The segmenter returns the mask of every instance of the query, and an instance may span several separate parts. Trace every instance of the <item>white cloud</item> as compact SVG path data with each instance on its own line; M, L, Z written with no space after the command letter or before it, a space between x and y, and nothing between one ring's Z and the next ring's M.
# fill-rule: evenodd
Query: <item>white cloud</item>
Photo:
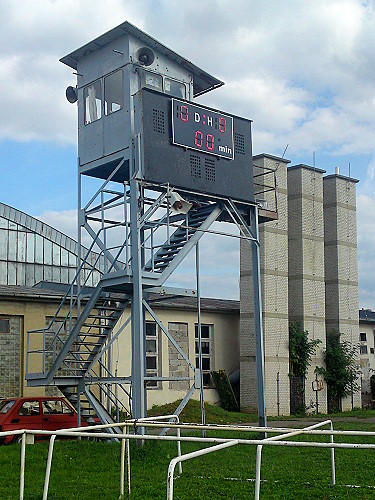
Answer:
M76 0L3 0L1 6L3 24L0 33L0 86L2 90L2 105L0 109L0 140L35 141L68 144L76 144L76 106L69 105L65 98L65 87L76 83L71 69L58 62L59 58L126 20L131 22L207 71L224 80L227 85L201 98L202 103L253 119L254 153L263 151L281 155L287 143L289 155L318 154L333 155L367 155L375 159L375 95L373 81L375 70L375 10L373 1L349 0L291 0L287 2L272 0L215 0L180 2L141 0L109 0L105 2ZM372 253L373 214L365 206L373 206L375 166L374 159L369 165L365 182L359 185L358 223L361 287L371 290L367 265ZM72 212L55 213L49 212L41 215L46 221L75 237ZM226 243L215 243L202 248L202 261L207 257L206 265L213 268L215 261L214 249L224 245L226 263L234 261L236 251L225 247Z
M67 104L64 94L66 86L75 82L70 70L57 62L60 57L127 19L146 31L208 71L223 78L227 86L207 96L204 101L253 119L255 134L259 141L259 151L283 148L287 142L293 143L297 152L332 148L337 152L369 150L374 143L375 117L373 81L375 53L374 12L372 5L355 0L310 0L303 2L295 0L289 2L234 0L228 9L228 2L209 0L203 3L196 0L188 3L161 1L110 0L105 3L93 0L88 4L82 0L20 1L2 1L4 25L0 34L2 106L0 112L0 137L21 140L43 140L76 143L76 107Z
M360 302L361 307L375 309L374 281L373 270L375 266L375 196L361 194L357 196L358 232L358 268L359 280Z

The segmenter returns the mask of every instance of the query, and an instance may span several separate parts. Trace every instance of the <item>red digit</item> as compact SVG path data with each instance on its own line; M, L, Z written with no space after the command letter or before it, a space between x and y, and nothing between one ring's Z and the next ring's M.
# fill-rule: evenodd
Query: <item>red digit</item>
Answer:
M227 132L226 131L226 119L222 117L220 117L219 120L219 131L223 133Z
M188 107L184 105L182 105L180 109L180 117L182 121L187 122L188 120Z
M195 145L200 148L201 146L202 148L203 140L203 134L198 129L195 133Z
M212 151L214 148L214 136L210 134L207 134L206 141L206 146L208 150Z

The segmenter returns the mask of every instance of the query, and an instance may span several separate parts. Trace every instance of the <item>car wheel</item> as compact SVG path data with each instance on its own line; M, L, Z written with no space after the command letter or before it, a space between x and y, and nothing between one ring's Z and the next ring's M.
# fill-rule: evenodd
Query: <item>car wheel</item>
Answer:
M22 442L22 434L20 435L15 435L13 438L12 443L19 444L23 443Z

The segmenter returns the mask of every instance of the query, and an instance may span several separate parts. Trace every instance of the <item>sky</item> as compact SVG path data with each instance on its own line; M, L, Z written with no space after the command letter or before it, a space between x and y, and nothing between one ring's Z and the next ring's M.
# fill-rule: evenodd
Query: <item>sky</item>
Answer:
M331 174L339 165L341 174L347 175L350 163L351 176L358 179L357 192L358 254L360 307L375 309L374 283L375 279L375 28L375 1L355 0L261 0L213 0L182 2L169 0L22 0L0 0L3 21L0 33L0 87L2 95L0 110L0 201L41 219L72 237L76 237L77 173L77 109L65 100L65 88L76 83L72 70L58 61L61 57L127 20L221 80L225 85L201 98L199 102L253 120L253 152L281 156L288 145L285 157L295 164L315 165ZM238 239L204 237L201 246L202 295L238 299L239 260ZM194 277L187 277L194 264L191 259L175 278L184 286L194 286Z

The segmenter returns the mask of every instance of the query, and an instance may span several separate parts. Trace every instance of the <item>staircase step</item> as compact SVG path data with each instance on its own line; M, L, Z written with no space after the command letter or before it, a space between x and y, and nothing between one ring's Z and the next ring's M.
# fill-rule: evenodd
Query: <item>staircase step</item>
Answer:
M83 360L85 359L78 360L77 358L77 360L69 358L64 358L64 362L69 363L80 364L84 364L91 363L91 361L89 360Z
M174 259L175 257L175 255L170 255L172 256L159 256L154 260L154 264L159 263L163 261L168 261L168 262Z
M97 305L99 306L95 306L94 309L108 311L120 312L124 309L123 308L115 306L109 306L101 305L103 306Z
M91 337L106 338L107 336L107 334L95 333L86 333L84 332L80 334L81 339L87 337Z

